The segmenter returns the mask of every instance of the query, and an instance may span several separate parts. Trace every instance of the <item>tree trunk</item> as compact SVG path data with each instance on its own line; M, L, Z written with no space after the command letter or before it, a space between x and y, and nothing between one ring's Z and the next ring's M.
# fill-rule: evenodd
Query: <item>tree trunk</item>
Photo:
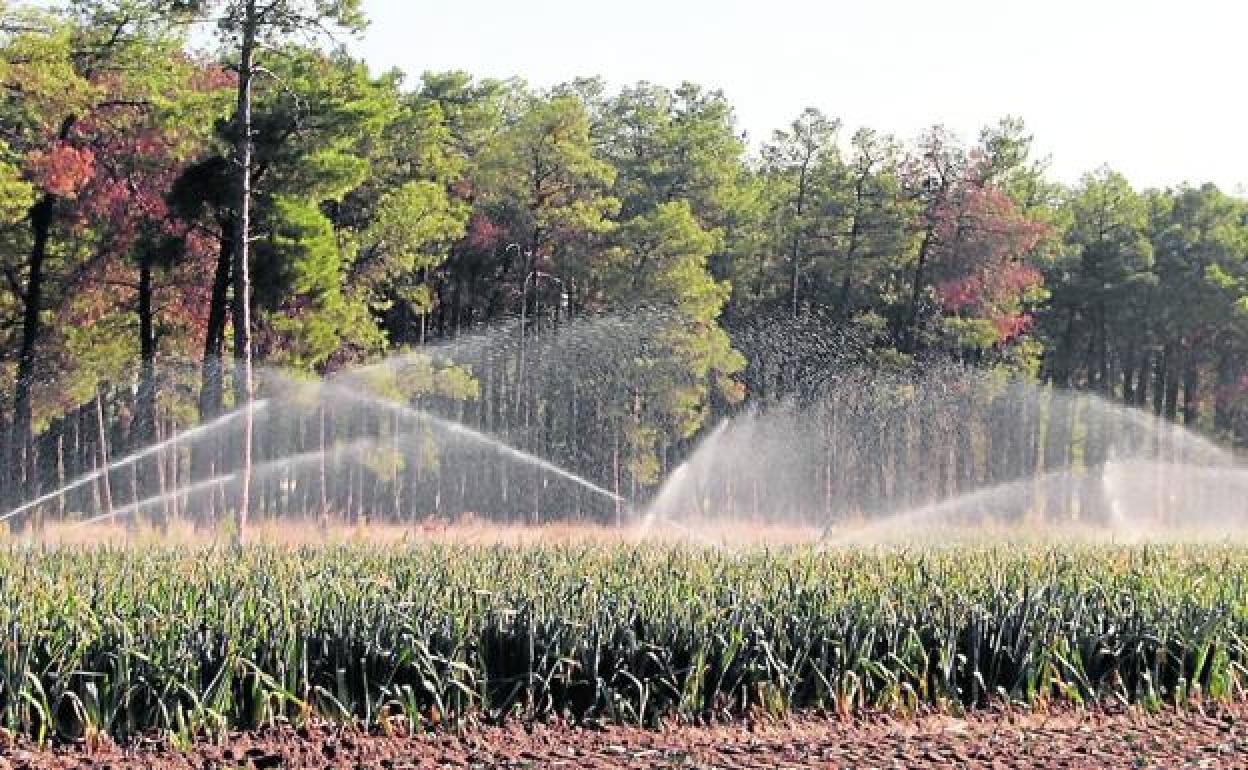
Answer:
M803 225L802 220L805 207L808 168L810 160L809 157L800 170L799 184L795 208L796 212L796 221L791 250L791 265L792 269L791 282L791 300L793 317L798 317L799 313L800 274L801 258L801 245Z
M229 291L234 243L232 219L226 218L222 223L222 234L212 288L201 366L201 379L198 403L200 422L205 423L221 415L224 409L224 345L226 325L229 309ZM225 444L221 437L215 435L207 437L191 446L190 480L194 482L205 481L225 470L220 464ZM187 501L187 509L198 525L204 525L214 518L216 494L206 494Z
M1183 381L1183 408L1184 424L1188 426L1194 426L1199 418L1198 410L1200 375L1199 370L1195 362L1189 357L1185 367Z
M111 517L114 512L110 474L108 468L110 464L108 448L109 439L105 425L102 394L98 388L95 395L96 427L99 444L98 453L101 471L100 480L100 495L104 514Z
M152 302L153 284L153 266L151 249L139 248L139 278L137 310L139 323L140 351L140 377L136 408L136 436L131 448L145 447L154 444L157 438L157 391L155 365L156 347ZM157 454L136 468L138 476L137 494L140 499L149 499L159 486L161 455ZM162 527L165 523L163 515L159 523Z
M1137 356L1133 345L1128 350L1124 358L1122 365L1122 402L1127 405L1135 404L1135 368L1137 364Z
M249 268L251 221L252 120L252 82L255 72L254 58L258 23L256 0L246 0L240 54L235 146L236 182L233 280L234 284L233 312L235 351L234 385L237 408L243 410L238 462L239 472L239 488L236 511L237 519L236 538L240 543L245 540L251 489L251 459L254 422L251 405L253 395L250 314L250 298L251 292Z
M1107 316L1108 314L1103 302L1099 314L1099 354L1097 362L1098 368L1098 378L1099 388L1108 401L1112 396L1112 381Z
M1139 361L1137 367L1137 373L1133 404L1138 407L1143 408L1147 405L1151 378L1153 356L1146 351Z
M925 269L934 241L934 231L930 225L925 232L918 254L911 290L911 295L906 324L901 342L902 352L910 354L916 353L918 349L919 306L922 294L922 288Z
M29 498L34 480L31 389L33 384L36 342L41 331L41 315L46 257L56 199L49 194L42 197L29 211L33 241L29 259L27 283L24 292L24 308L14 390L14 417L9 450L13 453L8 462L16 501Z
M231 220L227 220L222 235L212 289L201 369L201 383L198 407L201 421L208 421L220 415L223 410L223 385L224 381L223 362L226 323L229 310L229 289L234 251L234 227Z
M55 196L49 193L42 196L30 209L29 216L32 239L26 286L23 295L23 315L14 390L14 411L11 437L9 443L8 471L11 475L8 487L13 490L15 502L29 496L34 477L33 418L31 399L31 389L35 365L35 346L41 330L41 320L47 252L57 201ZM57 137L62 141L67 140L77 118L71 115L64 118Z
M1233 435L1234 425L1234 392L1237 372L1235 362L1236 354L1232 351L1223 349L1217 363L1217 388L1215 394L1214 428L1219 437L1228 438Z
M12 424L7 414L0 410L0 461L4 462L7 468L0 468L0 509L8 509L12 505L18 504L16 489L13 483L12 465L10 464L15 453L11 448L11 443L15 436Z
M65 429L67 422L64 417L59 423L56 433L56 483L57 489L63 489L67 481L67 466L65 458ZM57 499L57 513L59 521L64 521L68 510L66 494L62 493Z
M1049 474L1069 468L1072 432L1073 400L1068 390L1070 379L1070 346L1073 342L1074 316L1073 310L1068 317L1066 332L1057 354L1056 366L1052 376L1052 386L1049 393L1047 423L1044 433L1043 459L1044 471ZM1057 486L1050 490L1045 505L1045 516L1051 521L1068 518L1070 514L1070 500L1068 491Z
M846 250L845 269L840 294L838 311L842 319L848 319L852 313L852 284L861 238L861 229L862 210L864 206L865 184L867 177L865 173L860 173L855 183L855 207L849 235L849 242Z
M1178 397L1180 385L1180 373L1182 369L1180 357L1174 349L1168 349L1165 357L1166 365L1166 381L1164 391L1164 417L1172 422L1177 421L1178 413Z
M1166 345L1155 359L1154 368L1154 380L1152 392L1152 403L1154 415L1158 418L1162 416L1165 404L1165 394L1167 386L1167 374L1173 354L1170 346Z

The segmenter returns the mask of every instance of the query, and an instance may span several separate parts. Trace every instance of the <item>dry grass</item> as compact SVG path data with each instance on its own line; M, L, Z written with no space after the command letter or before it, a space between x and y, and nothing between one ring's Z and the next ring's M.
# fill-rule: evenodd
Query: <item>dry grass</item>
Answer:
M1142 522L1105 526L1076 521L995 521L924 523L908 520L852 518L828 528L757 520L700 518L677 521L643 518L619 528L591 522L559 522L540 525L492 523L470 514L454 519L429 517L409 524L377 523L311 516L256 520L247 528L247 543L284 547L334 545L409 546L429 543L525 546L541 545L673 543L734 549L762 546L816 545L824 549L882 546L950 546L1001 543L1090 543L1113 544L1172 543L1248 543L1248 528L1227 523L1216 528ZM162 528L147 524L112 522L84 525L72 522L49 522L40 532L18 531L0 534L0 543L79 547L108 545L114 547L173 546L208 547L230 543L234 538L229 526L205 527L180 519Z
M246 539L248 543L289 547L350 544L381 546L402 546L429 543L478 545L601 544L634 544L648 541L730 547L743 547L758 544L786 545L818 542L822 532L815 528L777 525L758 522L702 522L679 525L659 521L620 527L584 522L563 522L540 525L492 523L471 515L452 520L431 517L411 524L348 522L313 517L259 520L249 525ZM6 540L17 543L37 543L58 546L125 546L174 545L207 547L232 541L230 528L206 528L187 521L176 521L163 528L145 524L132 526L120 521L83 526L75 523L50 523L37 533L27 531L10 533Z

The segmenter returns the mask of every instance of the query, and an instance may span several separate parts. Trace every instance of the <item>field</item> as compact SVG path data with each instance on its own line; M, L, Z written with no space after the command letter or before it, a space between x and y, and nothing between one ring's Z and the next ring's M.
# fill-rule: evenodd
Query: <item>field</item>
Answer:
M44 746L158 738L177 746L237 731L347 723L387 736L542 722L579 725L710 726L802 716L963 715L1003 709L1042 712L1080 707L1162 709L1241 700L1248 680L1248 548L1226 545L997 545L915 548L821 548L793 545L731 549L589 540L556 544L364 543L320 546L74 548L12 546L0 553L0 629L0 728L12 739Z

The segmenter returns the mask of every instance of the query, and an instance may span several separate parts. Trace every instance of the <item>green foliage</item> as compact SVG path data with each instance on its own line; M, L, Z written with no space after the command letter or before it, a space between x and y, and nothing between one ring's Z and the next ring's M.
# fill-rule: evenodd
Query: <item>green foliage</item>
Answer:
M566 238L603 233L611 228L610 216L618 209L618 201L606 194L615 176L614 169L595 155L591 141L589 117L583 104L572 96L557 96L549 98L530 97L525 102L523 111L484 152L480 164L483 191L489 196L519 203L525 219L521 229L530 233L529 248L536 254L543 254L555 248Z
M716 238L699 226L687 201L665 203L621 226L615 235L618 243L600 279L608 294L626 306L641 305L673 309L658 335L663 347L653 352L647 361L637 362L638 373L624 378L634 384L630 413L634 422L628 433L635 477L653 482L659 469L652 455L660 438L674 439L692 436L705 423L711 387L726 395L733 393L731 377L746 366L743 357L733 349L730 338L716 322L731 293L729 283L713 279L708 270L708 258L716 244ZM662 437L657 425L669 426L674 435Z
M361 235L354 273L358 279L381 290L402 281L403 277L436 267L446 259L446 246L464 235L469 208L448 196L444 185L428 181L412 181L385 193L379 200L373 213L374 219ZM404 296L415 307L426 312L430 311L428 293Z
M398 719L414 729L446 727L478 719L536 719L559 716L652 726L668 719L719 720L764 712L776 718L801 709L819 709L845 716L935 710L957 714L979 707L1134 704L1147 708L1203 698L1227 699L1242 691L1248 655L1248 558L1234 547L966 547L921 551L785 549L736 552L653 546L495 547L423 545L408 550L345 546L316 549L110 550L11 550L0 554L0 585L11 598L0 609L9 640L0 652L0 727L13 734L44 740L76 740L93 733L133 739L154 729L179 740L318 717L392 730Z
M687 201L699 221L707 228L720 227L733 208L735 189L744 176L744 144L734 132L732 109L720 92L706 92L690 82L673 91L645 83L621 91L602 106L601 124L596 130L603 154L617 171L614 194L621 202L621 218L628 220L659 204L679 200Z
M273 361L299 368L321 366L330 356L346 346L378 351L384 348L384 337L370 318L366 307L354 297L344 279L342 262L337 240L331 224L318 209L302 201L276 197L273 214L277 223L271 240L273 262L285 271L279 281L284 293L291 290L299 297L298 305L280 301L270 320L273 329L283 340L273 354Z
M157 7L164 6L166 11L189 20L207 17L216 19L222 35L228 37L237 36L246 16L246 9L250 4L261 21L258 39L271 44L285 43L291 36L302 33L318 33L335 26L346 31L360 31L368 24L361 7L361 0L239 0L167 0L157 3Z
M28 181L22 178L22 171L16 164L8 160L0 160L0 221L6 226L10 226L23 217L34 201L34 189ZM0 144L0 158L6 158L9 154L4 147Z

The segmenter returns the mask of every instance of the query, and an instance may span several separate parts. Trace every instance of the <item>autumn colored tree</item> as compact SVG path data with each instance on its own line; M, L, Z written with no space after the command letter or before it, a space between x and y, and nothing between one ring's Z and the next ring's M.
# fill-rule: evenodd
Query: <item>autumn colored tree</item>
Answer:
M62 242L58 238L82 232L92 219L125 197L128 206L150 191L119 181L118 166L139 158L162 140L154 140L192 66L180 53L181 41L160 17L144 13L143 7L82 4L63 14L23 14L19 32L4 42L10 104L6 141L25 155L25 176L36 189L36 197L28 212L24 258L10 266L10 282L23 307L13 390L13 421L9 445L13 488L31 493L38 477L35 466L33 393L37 380L38 344L44 332L44 316L94 269L118 254L116 236L124 242L126 226L114 223L114 237L101 237L83 254L81 238ZM134 63L155 57L170 59L170 67L147 73Z

